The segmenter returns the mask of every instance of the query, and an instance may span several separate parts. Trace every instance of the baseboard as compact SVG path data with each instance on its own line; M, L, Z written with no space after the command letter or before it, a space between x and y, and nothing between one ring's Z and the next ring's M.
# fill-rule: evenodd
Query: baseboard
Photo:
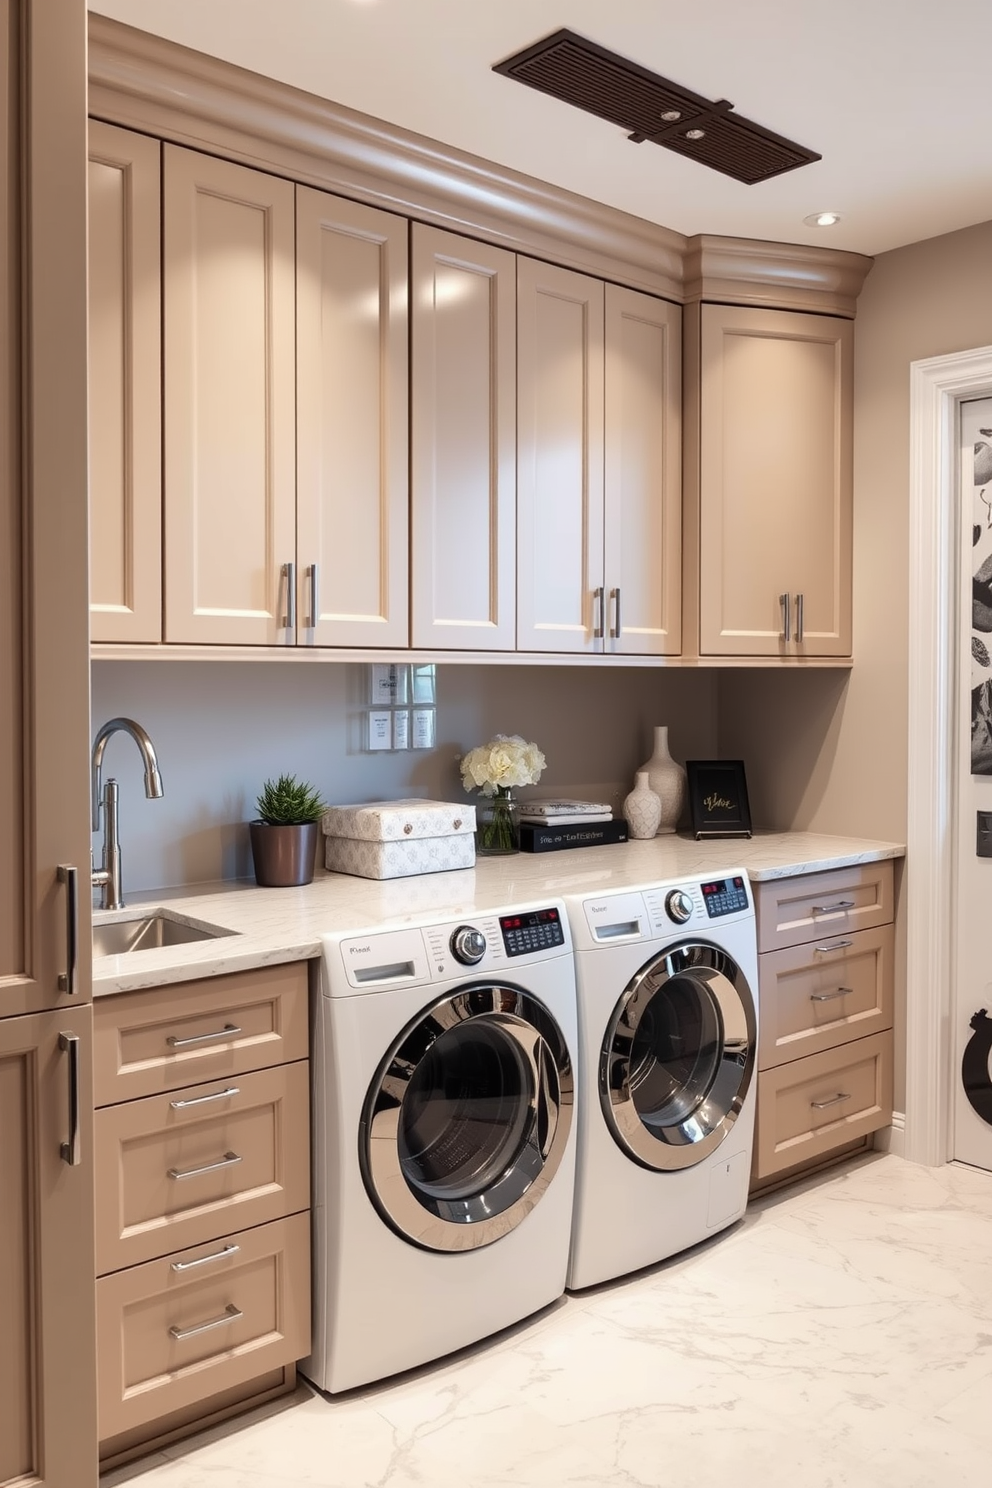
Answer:
M874 1150L888 1152L899 1157L905 1157L905 1130L906 1118L903 1112L893 1111L892 1121L889 1127L878 1130L874 1135Z

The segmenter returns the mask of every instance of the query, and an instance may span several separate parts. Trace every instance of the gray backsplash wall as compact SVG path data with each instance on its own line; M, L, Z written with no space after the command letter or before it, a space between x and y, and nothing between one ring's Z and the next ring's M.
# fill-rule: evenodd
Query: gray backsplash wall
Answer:
M437 668L437 743L434 750L368 754L362 747L368 669L357 664L272 662L96 662L92 666L92 731L116 714L134 718L148 730L158 753L165 793L161 800L145 800L139 755L131 740L119 734L107 746L103 776L117 776L121 789L121 834L125 890L134 892L252 875L246 823L255 815L255 798L265 778L288 771L313 781L332 803L420 796L468 802L457 767L460 756L496 732L519 733L541 746L549 764L534 795L565 794L620 803L633 784L633 772L653 751L653 725L668 724L671 753L678 759L714 756L717 743L716 673L703 671L627 668L447 665Z

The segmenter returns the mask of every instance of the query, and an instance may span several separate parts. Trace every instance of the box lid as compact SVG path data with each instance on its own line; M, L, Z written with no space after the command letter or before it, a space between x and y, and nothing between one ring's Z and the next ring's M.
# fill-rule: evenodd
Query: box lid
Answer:
M469 834L475 831L475 807L471 804L454 803L415 798L406 800L374 802L329 807L320 820L324 835L371 841L388 841Z

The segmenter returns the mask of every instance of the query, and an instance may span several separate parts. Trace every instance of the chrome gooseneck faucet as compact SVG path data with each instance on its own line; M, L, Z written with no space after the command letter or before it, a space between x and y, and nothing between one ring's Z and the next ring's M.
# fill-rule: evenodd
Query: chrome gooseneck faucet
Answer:
M102 805L104 836L101 869L92 871L92 885L102 889L102 908L113 910L124 908L119 831L119 787L116 779L109 778L101 789L102 761L107 742L114 733L122 731L130 735L140 751L144 765L145 795L149 798L161 798L164 793L155 750L149 735L141 725L129 718L117 717L106 722L97 733L93 746L91 766L92 818L93 831L99 830Z

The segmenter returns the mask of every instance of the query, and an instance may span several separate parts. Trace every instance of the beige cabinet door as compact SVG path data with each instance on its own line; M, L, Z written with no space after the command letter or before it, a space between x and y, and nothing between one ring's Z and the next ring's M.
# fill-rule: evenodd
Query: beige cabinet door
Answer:
M153 139L94 120L89 125L89 354L90 634L94 641L156 642L161 639L161 565L160 144Z
M512 253L414 223L412 245L412 409L411 432L412 508L412 643L415 647L512 651L515 641L515 408L516 304L515 261Z
M167 144L164 153L164 258L165 640L172 642L234 644L296 643L294 189L290 182Z
M681 307L614 285L605 286L605 490L604 523L607 651L618 654L675 655L681 650Z
M0 1020L0 1166L5 1184L0 1209L0 1458L0 1484L86 1485L96 1482L95 1359L95 1280L92 1232L93 1165L91 1063L92 1006ZM70 1060L78 1057L79 1084L71 1085ZM78 1121L73 1144L73 1115Z
M573 652L604 650L605 604L603 565L604 284L586 276L522 257L518 258L518 460L517 645L519 650Z
M297 556L300 587L298 635L301 642L321 646L375 647L408 645L408 431L407 224L404 219L303 187L297 187Z
M838 318L761 309L703 305L701 312L699 411L699 603L701 653L710 655L841 656L851 652L852 472L852 323Z
M76 897L58 873L60 864L85 872L88 864L88 664L86 386L86 14L76 0L0 0L0 356L0 1176L0 1485L93 1488L97 1477L91 1111L91 1046L89 896L83 879ZM59 1046L61 1034L78 1040L79 1163L68 1165L60 1148L70 1141L70 1049Z

